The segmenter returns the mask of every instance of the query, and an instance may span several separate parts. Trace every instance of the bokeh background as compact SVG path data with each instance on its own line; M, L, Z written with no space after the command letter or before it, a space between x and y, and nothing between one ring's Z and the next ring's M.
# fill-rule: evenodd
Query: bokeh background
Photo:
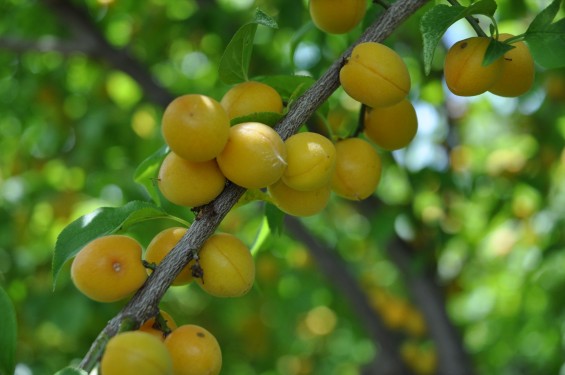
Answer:
M426 7L400 26L386 42L406 60L412 79L411 99L417 108L420 130L409 148L391 153L378 149L384 163L382 180L373 198L357 204L334 197L324 212L311 218L287 220L282 234L270 234L256 254L257 277L255 289L241 299L220 299L207 296L195 285L171 288L160 305L180 323L198 323L214 333L223 347L225 375L381 374L396 354L415 374L433 374L450 364L464 373L491 374L565 374L565 236L565 70L545 71L538 67L534 89L520 98L508 99L486 94L471 99L451 96L442 80L442 62L447 46L474 33L463 21L451 27L437 51L430 76L423 75L419 20ZM197 92L219 99L230 88L218 80L218 61L235 30L252 19L256 6L277 20L279 30L258 27L249 75L304 74L317 78L358 37L365 23L346 36L326 35L311 25L306 1L256 0L86 0L3 0L0 4L0 272L0 283L16 306L18 326L17 375L50 374L81 359L100 330L124 303L102 304L87 300L70 282L68 267L61 271L54 291L50 262L58 233L71 221L102 206L120 206L132 200L149 200L148 195L132 178L138 164L163 145L159 126L164 106L174 96ZM501 31L519 34L549 1L500 0L496 15ZM253 245L263 223L264 205L255 201L230 213L220 228ZM359 105L338 89L323 114L338 137L356 128ZM133 229L131 234L147 245L151 235L170 221ZM374 4L365 21L370 23L379 6Z

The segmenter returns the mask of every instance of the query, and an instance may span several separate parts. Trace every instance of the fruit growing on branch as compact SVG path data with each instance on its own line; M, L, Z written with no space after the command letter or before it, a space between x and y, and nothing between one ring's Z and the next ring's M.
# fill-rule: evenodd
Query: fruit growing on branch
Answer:
M452 93L461 96L472 96L482 94L491 88L499 77L502 71L502 60L498 59L489 65L484 66L483 61L490 39L486 37L472 37L460 41L454 44L448 51L445 58L444 67L445 82Z
M535 71L534 61L528 47L524 42L520 41L513 44L514 48L504 54L501 60L501 72L494 84L487 90L494 94L505 97L516 97L525 94L532 86L534 81ZM514 36L510 34L499 34L499 40L504 41Z
M188 94L176 98L165 109L162 119L162 131L165 141L172 151L184 159L195 162L209 161L215 158L226 144L230 127L228 116L222 106L214 99L204 95L196 94Z
M417 132L418 124L416 112L411 102L407 99L403 99L400 103L385 107L367 108L365 112L363 129L366 136L377 145L387 150L395 150L406 147L412 140Z
M173 228L168 228L158 233L150 242L147 247L145 255L145 260L150 263L159 264L162 260L174 247L181 239L186 232L187 229L183 227L171 227ZM183 268L173 281L173 285L185 285L193 280L191 267L191 263Z
M247 122L230 127L228 142L216 159L223 174L231 181L238 185L248 189L259 188L264 188L278 180L282 175L287 165L287 154L285 145L279 134L272 128L264 124L256 122Z
M215 337L207 330L199 326L190 324L183 325L174 330L165 340L165 344L168 349L172 359L173 365L173 375L219 375L222 365L222 356L221 349Z
M309 5L309 10L311 18L316 27L325 32L335 34L343 34L352 30L363 18L366 12L366 0L310 0Z
M196 279L197 283L208 293L217 297L236 297L244 295L250 290L253 285L255 277L255 266L253 258L248 248L240 239L233 235L225 233L218 233L211 236L204 244L199 253L199 264L203 272L203 277Z
M290 215L297 216L311 216L320 212L326 207L330 197L331 191L329 184L320 188L308 191L302 191L294 189L285 184L284 180L279 180L278 182L268 187L268 191L275 205L282 211Z
M199 162L190 161L182 158L174 152L170 152L165 158L160 166L157 183L161 192L169 201L178 205L189 207L196 207L209 203L221 193L225 186L226 180L219 167L215 159Z
M109 340L101 360L100 368L103 375L172 375L173 365L172 357L163 341L149 333L141 331L131 331L117 334Z
M359 138L350 138L336 142L337 161L332 180L332 190L341 197L352 200L363 200L373 194L380 180L381 174L381 159L371 144L364 140Z
M371 42L357 44L353 49L351 55L340 71L339 78L342 86L346 93L356 100L370 107L390 106L399 102L407 96L411 85L408 69L400 56L392 49L380 43Z
M90 242L78 252L71 265L71 277L74 284L83 294L96 301L103 302L114 302L127 297L141 287L147 278L147 273L141 259L142 253L142 247L135 239L122 235L108 235L96 239Z
M309 191L316 190L328 185L330 181L335 167L336 157L335 145L327 138L319 134L311 132L300 132L289 137L285 142L287 153L287 167L284 172L282 179L286 185L296 190L305 191Z
M260 82L252 81L247 81L233 86L222 98L220 103L226 111L230 120L235 118L249 115L254 113L265 112L282 113L283 105L282 99L279 93L269 85Z

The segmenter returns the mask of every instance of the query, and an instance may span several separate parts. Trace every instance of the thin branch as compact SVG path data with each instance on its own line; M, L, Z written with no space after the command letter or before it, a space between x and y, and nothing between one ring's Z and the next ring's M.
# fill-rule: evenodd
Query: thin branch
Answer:
M472 28L474 29L478 36L485 37L487 37L487 35L480 26L478 21L475 17L471 16L466 16L465 18ZM460 3L456 0L446 0L453 6L460 6Z
M78 44L84 46L76 50L87 53L90 57L102 60L109 63L117 69L121 70L129 75L138 82L147 98L147 99L160 105L165 106L171 102L174 98L169 91L154 79L146 67L140 64L139 60L133 57L127 49L118 49L110 44L84 8L78 6L67 0L43 0L43 3L51 9L60 19L63 25L68 25L71 29L71 34L74 37L68 43L72 45ZM59 46L64 44L59 40Z

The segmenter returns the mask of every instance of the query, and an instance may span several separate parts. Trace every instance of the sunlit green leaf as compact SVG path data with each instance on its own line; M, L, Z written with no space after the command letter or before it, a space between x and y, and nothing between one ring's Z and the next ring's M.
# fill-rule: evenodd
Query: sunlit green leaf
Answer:
M268 220L265 216L262 221L261 226L258 232L254 242L252 245L250 250L252 255L256 255L257 253L268 238L271 232L271 231Z
M52 270L53 280L53 285L55 288L58 273L65 262L75 256L81 248L91 241L101 236L107 235L127 230L131 226L137 223L147 220L161 218L170 218L170 216L163 210L148 202L136 201L132 201L121 207L104 207L81 217L69 224L59 235L56 242L53 258Z
M15 367L15 360L17 337L17 324L15 310L13 305L9 297L2 287L0 287L0 367L0 374L13 374Z
M257 8L255 13L254 20L255 23L271 28L276 29L278 29L278 25L276 21L271 17L263 11L261 9Z
M552 22L558 11L562 0L554 0L551 4L536 16L528 28L525 34L525 39L530 49L535 61L539 64L548 69L553 69L565 66L565 37L565 18L553 23Z
M420 24L420 28L423 38L423 56L425 73L429 74L435 50L443 35L451 25L459 20L471 15L480 14L492 17L497 9L497 3L493 0L480 0L466 7L459 5L451 6L443 4L434 6L423 15Z
M555 0L537 15L530 24L526 32L528 34L546 30L552 22L557 14L560 6L561 0Z
M144 187L154 202L159 202L159 195L156 188L156 180L159 168L162 162L169 150L168 146L164 145L140 163L136 169L134 175L134 181Z

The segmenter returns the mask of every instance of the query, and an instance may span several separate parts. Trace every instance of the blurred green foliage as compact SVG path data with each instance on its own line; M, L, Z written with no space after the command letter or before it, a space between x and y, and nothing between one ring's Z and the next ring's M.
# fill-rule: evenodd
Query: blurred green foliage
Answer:
M420 11L386 40L407 61L413 81L412 97L421 123L417 137L407 149L390 154L379 149L384 161L384 176L376 194L385 204L368 214L337 198L321 215L303 220L312 233L343 257L344 269L356 277L379 314L386 315L381 306L414 306L402 275L388 258L384 248L394 233L414 243L414 273L428 265L437 271L437 280L445 289L448 310L480 374L564 374L565 320L565 237L565 70L538 71L534 89L519 99L504 99L487 94L472 98L456 98L446 91L440 68L447 44L473 34L463 21L451 27L436 52L429 77L423 74ZM81 358L105 323L118 312L122 303L102 304L90 301L71 285L67 266L61 270L56 291L52 289L51 259L57 234L73 220L100 207L125 205L130 200L148 200L145 190L132 179L137 165L163 145L159 125L163 107L148 100L139 83L102 59L63 46L89 44L88 36L77 34L41 2L30 0L5 0L1 6L0 44L0 283L15 305L18 323L17 374L51 374ZM379 352L347 302L316 265L305 246L286 235L269 237L257 254L257 281L255 289L242 299L212 299L193 286L171 288L161 304L179 322L204 325L217 336L224 352L224 374L327 374L354 375ZM250 77L300 73L318 77L362 31L360 26L347 36L325 35L312 27L305 2L224 0L210 1L182 0L87 0L88 13L113 47L126 48L171 94L202 93L220 99L228 87L218 80L218 63L234 31L251 20L257 6L277 20L279 30L258 26L250 67ZM500 30L520 33L545 4L541 1L501 0L496 14ZM261 226L263 206L253 203L230 212L221 228L252 244ZM337 135L349 134L354 129L359 106L338 89L323 113ZM152 235L171 222L132 228L132 234L147 245ZM435 357L425 336L416 335L416 363ZM398 309L389 324L395 327Z

